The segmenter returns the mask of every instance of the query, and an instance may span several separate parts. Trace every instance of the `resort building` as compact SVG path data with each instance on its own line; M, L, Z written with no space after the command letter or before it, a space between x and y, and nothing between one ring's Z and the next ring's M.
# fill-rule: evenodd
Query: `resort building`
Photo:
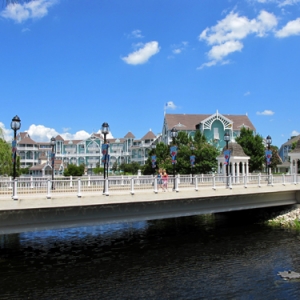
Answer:
M166 145L171 143L170 131L175 127L179 131L184 131L190 136L194 137L196 130L200 130L202 134L206 137L207 141L221 151L225 145L224 136L225 132L228 132L230 136L230 141L235 141L235 137L239 136L242 127L247 128L255 132L257 131L250 120L247 115L222 115L217 111L214 115L200 114L165 114L162 133L162 140Z
M224 138L224 133L228 132L230 136L230 142L233 143L243 127L251 129L255 132L256 130L247 115L222 115L218 111L213 115L203 114L165 114L163 122L162 134L155 135L150 129L141 139L137 139L132 132L128 132L123 138L108 138L110 159L109 164L109 170L116 164L135 162L144 165L149 156L152 146L160 142L167 144L171 143L170 131L175 127L179 131L187 132L189 136L194 137L196 130L200 130L210 144L222 151L225 145ZM60 135L55 137L55 144L52 146L50 142L37 142L31 139L27 132L20 132L17 137L17 150L21 163L21 168L30 168L30 174L40 176L52 173L51 154L53 149L55 156L54 171L56 175L62 174L68 164L85 165L87 174L93 174L92 170L97 167L102 166L102 146L104 142L104 136L100 133L94 133L88 138L84 140L66 140ZM244 160L237 161L238 164L245 164Z

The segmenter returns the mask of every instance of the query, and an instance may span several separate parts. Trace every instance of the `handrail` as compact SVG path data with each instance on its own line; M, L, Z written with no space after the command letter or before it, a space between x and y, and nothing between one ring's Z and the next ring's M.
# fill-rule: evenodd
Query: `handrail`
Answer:
M51 177L35 178L36 177L25 178L21 177L14 180L10 178L0 178L0 196L7 195L12 195L13 200L18 200L20 195L26 195L43 194L50 200L52 194L61 193L75 193L79 198L88 193L101 193L107 196L122 193L129 193L133 195L139 193L146 191L151 192L158 193L160 188L156 176L121 176L111 176L105 179L99 176L56 178L52 181ZM169 176L168 183L169 187L175 187L174 192L189 190L200 191L205 188L211 188L215 190L222 188L228 188L232 189L236 187L257 187L281 185L295 185L299 183L299 175L295 174L287 175L267 175L258 173L256 174L233 176L232 175L226 176L221 174L211 175L183 175Z

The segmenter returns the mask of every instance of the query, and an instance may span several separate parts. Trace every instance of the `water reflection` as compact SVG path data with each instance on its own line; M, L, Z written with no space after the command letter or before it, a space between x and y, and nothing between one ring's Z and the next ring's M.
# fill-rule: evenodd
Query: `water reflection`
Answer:
M183 299L296 299L300 292L300 281L284 281L277 275L278 271L291 270L300 271L299 251L299 236L298 232L275 229L256 224L252 216L242 214L222 214L160 220L153 221L79 228L8 235L0 237L0 273L1 299Z

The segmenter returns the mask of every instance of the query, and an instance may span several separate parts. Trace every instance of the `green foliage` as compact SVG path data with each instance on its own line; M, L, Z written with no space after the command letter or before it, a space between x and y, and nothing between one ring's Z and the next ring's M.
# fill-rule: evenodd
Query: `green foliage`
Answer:
M282 161L278 153L278 147L276 146L271 146L270 148L272 151L272 155L270 167L272 170L276 168L276 167L282 163Z
M64 176L82 176L84 173L85 168L84 164L82 164L79 166L77 166L73 164L69 164L67 169L65 169L64 174Z
M205 137L197 129L194 140L184 132L179 132L177 137L174 142L178 146L177 161L175 166L176 170L176 173L184 174L197 173L208 173L212 171L217 168L217 162L216 158L219 154L218 150L214 147L208 144ZM160 168L165 169L169 174L173 174L173 167L170 154L170 146L168 146L163 143L158 143L155 150L151 150L149 157L143 169L143 174L152 174L153 172L151 161L151 155L155 154L157 159L157 169ZM190 156L195 154L195 164L192 171L190 163ZM190 148L193 143L195 150L192 152Z
M265 149L263 143L263 138L259 135L254 135L254 133L251 129L242 128L240 134L240 136L236 138L236 142L241 145L246 155L250 157L249 164L249 170L250 172L257 171L261 171L265 162Z
M13 166L12 159L12 154L11 145L4 140L5 139L0 138L0 175L12 175L12 170Z
M104 168L102 167L97 166L97 167L93 169L93 173L97 175L105 173L104 172Z
M120 170L124 172L124 174L134 174L134 175L138 173L138 170L142 168L140 164L136 162L133 162L129 163L124 163L120 164L119 169Z
M25 168L20 168L19 173L22 174L29 174L29 167Z
M111 167L112 171L116 172L118 169L118 165L116 160L113 164L112 169Z

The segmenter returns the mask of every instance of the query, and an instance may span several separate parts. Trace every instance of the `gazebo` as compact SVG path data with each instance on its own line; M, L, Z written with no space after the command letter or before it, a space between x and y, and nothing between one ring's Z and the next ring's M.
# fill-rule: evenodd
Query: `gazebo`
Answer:
M300 138L297 142L296 146L288 155L290 159L290 174L297 174L298 172L298 162L300 159Z
M239 182L239 178L241 174L242 176L250 174L249 173L249 161L250 157L245 154L242 148L238 143L234 142L229 142L228 144L228 150L230 150L230 158L228 168L229 172L234 178L233 177L233 182ZM226 175L226 167L225 162L224 151L227 150L227 149L226 145L223 149L221 154L217 157L218 165L218 171L219 175L220 173Z

